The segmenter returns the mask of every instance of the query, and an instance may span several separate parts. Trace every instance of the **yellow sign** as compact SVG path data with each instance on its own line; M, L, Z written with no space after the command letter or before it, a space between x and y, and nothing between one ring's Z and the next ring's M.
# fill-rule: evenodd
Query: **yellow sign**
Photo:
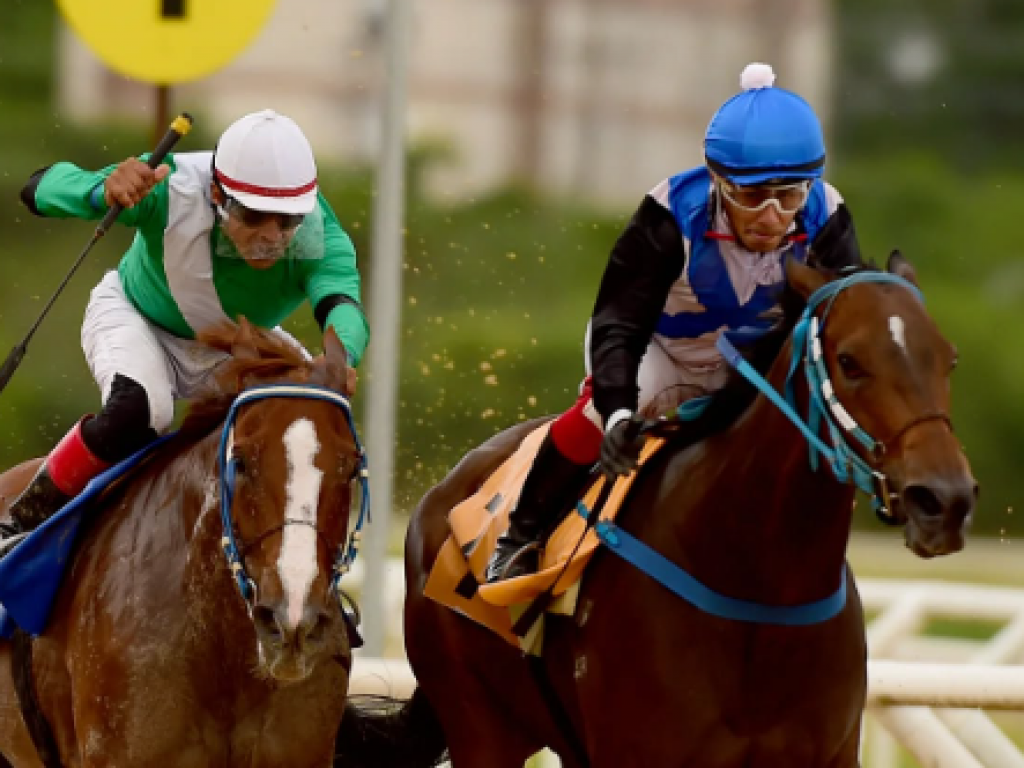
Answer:
M250 43L267 20L277 0L100 0L58 0L59 7L69 24L87 46L107 65L122 75L162 85L167 85L197 79L213 72L228 63Z

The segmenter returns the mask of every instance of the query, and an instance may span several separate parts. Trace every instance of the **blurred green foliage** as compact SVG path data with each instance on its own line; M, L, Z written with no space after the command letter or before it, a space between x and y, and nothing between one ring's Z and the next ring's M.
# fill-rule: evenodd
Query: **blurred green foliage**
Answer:
M414 191L408 203L400 358L402 363L397 464L397 505L406 510L471 447L515 421L564 409L573 401L582 373L582 335L609 249L632 210L604 212L546 198L527 189L511 188L457 205L443 206ZM862 103L841 138L828 175L851 204L865 254L881 262L894 246L915 263L933 315L960 349L962 362L954 383L954 420L984 489L976 530L1007 537L1023 535L1019 466L1024 450L1024 357L1018 351L1023 330L1024 264L1017 253L1016 220L1024 206L1024 176L993 161L996 153L981 151L968 170L950 160L936 126L934 146L892 128L906 102L893 96L879 115ZM98 129L64 126L52 108L52 6L15 0L16 11L0 30L0 355L17 343L93 230L87 222L36 220L16 201L21 185L34 169L62 158L94 168L139 152L150 144L152 127L108 125ZM96 409L99 399L80 353L78 331L89 290L117 260L130 233L118 230L96 248L30 346L28 356L0 401L0 465L43 453L81 413ZM358 247L366 286L372 278L372 251L369 241L373 200L370 170L324 169L323 188ZM288 326L313 349L319 346L318 330L306 310ZM419 191L421 175L437 155L436 148L413 156L409 189ZM200 123L202 133L190 136L183 149L207 148L219 127ZM878 8L880 3L848 0L840 8ZM857 524L877 528L865 511ZM1019 132L1024 119L1005 115ZM1024 51L1014 72L1024 72ZM374 384L363 378L361 393Z
M833 0L837 58L834 76L833 148L868 155L898 147L912 147L934 153L946 165L968 174L991 167L1024 171L1024 133L1024 101L1020 97L1021 72L1024 67L1024 5L1017 0Z

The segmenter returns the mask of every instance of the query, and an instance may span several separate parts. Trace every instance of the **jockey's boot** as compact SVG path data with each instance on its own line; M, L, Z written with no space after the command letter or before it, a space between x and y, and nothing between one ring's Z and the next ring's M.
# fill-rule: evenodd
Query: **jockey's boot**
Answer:
M83 442L81 429L84 419L76 424L49 454L30 483L9 508L10 521L0 525L0 558L4 555L28 533L35 529L81 492L91 479L109 467L109 463L98 458Z
M590 472L591 465L578 465L561 453L548 433L540 447L525 481L516 506L511 510L508 530L498 538L496 546L485 572L486 582L491 583L532 573L537 570L544 540L557 524L563 512L575 499Z

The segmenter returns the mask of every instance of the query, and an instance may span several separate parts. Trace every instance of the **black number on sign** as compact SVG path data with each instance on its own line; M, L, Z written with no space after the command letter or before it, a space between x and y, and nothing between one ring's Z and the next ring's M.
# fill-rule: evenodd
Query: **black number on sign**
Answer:
M186 15L186 0L161 0L161 16L165 19L183 19Z

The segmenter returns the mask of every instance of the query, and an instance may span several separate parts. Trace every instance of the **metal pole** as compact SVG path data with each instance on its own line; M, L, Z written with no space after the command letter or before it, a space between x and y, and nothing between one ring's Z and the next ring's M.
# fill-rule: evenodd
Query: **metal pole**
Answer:
M412 0L388 0L386 20L386 74L382 104L381 139L372 240L374 247L371 290L369 308L373 339L368 357L368 393L365 429L367 440L373 520L365 540L366 576L362 593L365 648L366 656L383 656L386 633L386 565L393 497L393 490L400 319L402 291L405 147L406 78Z

